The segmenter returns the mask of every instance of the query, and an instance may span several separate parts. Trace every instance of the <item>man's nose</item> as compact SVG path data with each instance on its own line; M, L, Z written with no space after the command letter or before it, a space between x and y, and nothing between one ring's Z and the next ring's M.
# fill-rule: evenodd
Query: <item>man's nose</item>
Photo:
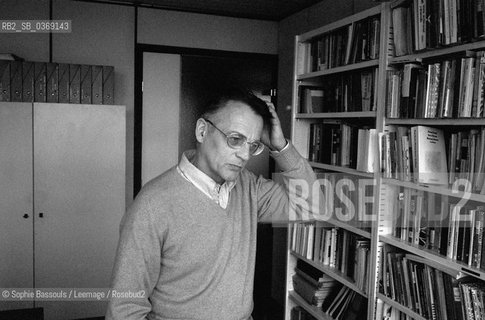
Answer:
M247 161L250 159L251 155L249 149L250 148L249 144L245 143L244 143L242 147L237 150L236 155L240 158L246 161Z

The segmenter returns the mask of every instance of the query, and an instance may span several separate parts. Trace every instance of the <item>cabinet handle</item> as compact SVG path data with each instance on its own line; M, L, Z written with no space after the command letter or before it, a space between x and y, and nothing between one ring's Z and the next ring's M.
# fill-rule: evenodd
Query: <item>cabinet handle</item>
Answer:
M39 213L39 218L43 218L44 217L44 213Z
M24 214L23 217L24 219L28 219L29 217L29 215L28 214Z

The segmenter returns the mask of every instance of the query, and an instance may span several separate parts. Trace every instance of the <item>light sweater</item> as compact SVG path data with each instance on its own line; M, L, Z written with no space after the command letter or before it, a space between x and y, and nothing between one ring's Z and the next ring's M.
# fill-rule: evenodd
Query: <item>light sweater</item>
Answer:
M113 274L112 289L122 293L143 293L142 297L126 299L112 298L109 304L106 319L208 319L235 320L248 319L252 311L252 303L257 229L257 222L284 221L288 219L289 201L286 187L261 177L257 177L246 169L242 170L230 195L227 208L223 209L178 173L174 167L145 185L122 219L120 239ZM273 156L283 172L285 184L291 178L306 179L310 184L316 179L313 170L291 145L287 150Z

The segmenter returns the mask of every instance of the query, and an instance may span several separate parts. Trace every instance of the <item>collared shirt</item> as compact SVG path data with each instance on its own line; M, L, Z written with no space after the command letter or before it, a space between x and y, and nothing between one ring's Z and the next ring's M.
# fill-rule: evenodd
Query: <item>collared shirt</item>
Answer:
M195 155L195 150L190 150L184 152L178 165L177 170L183 177L220 206L225 209L228 203L230 192L235 185L236 181L227 181L222 184L218 184L211 178L191 163ZM280 152L284 151L289 146L288 141L284 148ZM278 151L270 151L271 154L278 153Z
M183 153L180 161L177 167L177 171L188 181L223 208L225 209L228 203L230 190L234 187L236 181L225 181L222 185L217 183L211 178L191 163L195 154L195 150L190 150Z

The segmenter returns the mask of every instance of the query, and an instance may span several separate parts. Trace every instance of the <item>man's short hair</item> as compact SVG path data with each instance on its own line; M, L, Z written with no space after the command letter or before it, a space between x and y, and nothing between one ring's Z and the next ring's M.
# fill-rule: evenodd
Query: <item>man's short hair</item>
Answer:
M209 99L202 111L201 118L208 118L216 113L221 109L225 107L228 101L232 101L241 102L247 105L258 115L262 117L264 126L265 128L269 128L271 124L270 119L271 121L272 116L265 101L259 98L248 89L240 87L223 87L215 90Z

